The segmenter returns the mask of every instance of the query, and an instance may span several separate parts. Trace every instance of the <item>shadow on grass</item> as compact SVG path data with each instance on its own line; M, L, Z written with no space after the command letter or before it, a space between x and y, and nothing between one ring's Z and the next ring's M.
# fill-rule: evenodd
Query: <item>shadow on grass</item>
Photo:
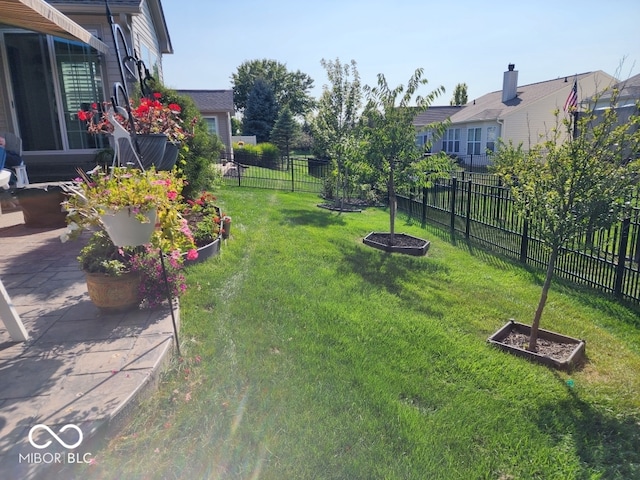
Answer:
M571 396L567 400L539 406L538 415L538 426L543 433L556 440L559 446L571 448L579 457L584 469L580 478L596 478L591 476L597 473L597 478L618 479L640 478L640 419L631 417L616 418L596 408L579 398L578 394L556 374L558 380L564 382Z
M448 306L448 302L441 293L446 287L450 270L443 262L431 260L427 257L418 257L402 254L385 252L365 245L339 241L343 256L343 260L338 268L339 273L349 274L354 273L360 276L366 283L410 302L413 308L434 317L441 317Z
M303 209L283 209L281 212L284 218L281 223L285 225L298 226L307 225L322 228L327 228L331 226L342 226L346 224L344 217L344 214L340 216L339 212L332 212L328 210L319 208L315 210Z

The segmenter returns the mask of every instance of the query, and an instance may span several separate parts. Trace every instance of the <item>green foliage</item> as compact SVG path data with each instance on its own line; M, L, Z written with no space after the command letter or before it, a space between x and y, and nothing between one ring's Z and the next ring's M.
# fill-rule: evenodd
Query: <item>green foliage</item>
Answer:
M247 106L244 112L243 121L243 135L249 136L255 135L258 143L267 142L278 115L278 109L272 87L262 79L257 79L255 82L247 100Z
M368 147L364 160L368 165L369 172L378 176L374 183L379 184L386 182L390 206L390 233L393 242L396 208L396 187L411 186L429 186L432 180L449 172L451 167L451 160L442 152L436 155L424 156L425 152L430 150L430 143L418 148L415 140L416 132L413 122L416 115L426 110L438 96L444 92L444 87L439 87L423 97L417 94L420 87L428 83L426 79L422 79L423 69L417 69L409 80L406 87L400 85L395 88L390 88L384 75L378 74L378 83L376 87L365 87L368 99L364 114L364 126ZM433 133L434 138L440 137L448 125L445 121L427 126Z
M458 83L455 88L453 96L449 104L453 106L459 106L464 105L468 102L467 90L468 88L466 83Z
M247 144L241 145L234 142L234 152L235 160L240 163L246 165L253 165L273 169L278 168L280 161L280 152L277 146L267 142L256 145Z
M289 108L285 107L280 112L270 136L271 142L275 145L288 156L298 134L300 129Z
M77 258L80 264L82 270L88 273L101 273L112 276L118 276L124 273L131 271L132 256L135 250L131 248L120 248L114 245L104 230L98 230L92 234L87 243L81 250Z
M284 64L273 60L264 59L247 61L239 66L236 73L232 74L232 80L235 106L237 111L245 111L249 105L249 98L256 82L259 78L270 86L274 94L278 110L288 106L294 116L303 116L314 107L314 102L309 92L313 85L313 80L307 75L299 71L289 72Z
M160 84L155 84L152 89L163 94L163 99L170 103L175 103L181 106L181 117L186 128L190 128L193 135L181 144L177 165L179 171L184 177L187 182L183 191L184 196L189 198L211 187L219 176L218 171L212 167L219 159L221 154L224 150L224 145L217 135L210 134L207 125L196 106L191 97L179 94L175 91L167 88Z

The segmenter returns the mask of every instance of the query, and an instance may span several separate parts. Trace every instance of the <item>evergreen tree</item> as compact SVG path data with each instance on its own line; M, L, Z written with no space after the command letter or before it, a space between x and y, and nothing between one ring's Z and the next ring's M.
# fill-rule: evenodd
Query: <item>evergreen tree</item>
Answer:
M284 151L288 161L290 149L295 140L299 127L288 107L284 107L279 114L273 129L271 132L271 142L275 144L283 153Z
M247 106L244 113L243 124L243 135L255 135L258 143L267 142L276 120L278 113L277 106L273 90L267 82L262 79L257 79L255 82L247 101Z

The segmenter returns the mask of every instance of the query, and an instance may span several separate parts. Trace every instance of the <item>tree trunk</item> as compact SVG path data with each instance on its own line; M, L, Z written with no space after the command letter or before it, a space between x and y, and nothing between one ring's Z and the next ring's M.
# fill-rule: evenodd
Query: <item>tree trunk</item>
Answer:
M537 343L540 320L547 300L548 292L550 288L556 262L559 251L559 246L553 246L548 262L546 275L538 305L531 327L531 332L529 342L528 350L533 352L537 351Z

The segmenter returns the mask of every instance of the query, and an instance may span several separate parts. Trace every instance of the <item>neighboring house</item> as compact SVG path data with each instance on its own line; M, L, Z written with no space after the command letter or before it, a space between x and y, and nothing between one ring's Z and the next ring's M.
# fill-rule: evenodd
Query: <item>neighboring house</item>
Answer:
M30 0L33 11L46 7L49 11L42 17L59 19L59 24L72 25L91 34L89 39L71 33L67 35L62 31L40 28L41 22L35 20L30 23L13 17L13 9L21 8L26 2L19 0L0 0L0 105L0 130L13 132L22 138L24 158L31 182L68 179L77 166L85 166L93 162L96 152L108 145L105 140L88 134L84 125L77 117L77 111L87 104L109 100L113 93L114 82L122 82L112 35L106 12L104 0L48 0L48 5L41 0ZM172 47L160 0L110 0L109 5L114 21L121 27L128 50L145 63L152 75L162 80L162 55L173 53ZM130 94L137 91L138 80L128 75L127 82ZM135 65L128 65L135 72Z
M232 141L232 136L231 117L234 113L233 90L176 90L179 94L191 97L202 116L208 125L209 132L217 135L225 145L226 156L231 159L233 154Z
M465 106L430 106L427 110L417 115L414 119L413 124L417 130L416 142L418 146L423 146L429 142L433 142L434 140L432 132L428 127L433 124L444 122L452 116L462 110ZM438 142L437 138L435 141Z
M489 163L487 153L495 150L499 138L506 142L513 141L516 145L522 143L525 149L537 143L557 123L553 112L557 110L564 116L563 107L576 79L578 87L578 102L591 97L597 92L616 82L615 78L601 71L585 73L527 85L518 86L518 72L512 63L503 75L503 89L475 99L450 118L451 124L441 141L434 144L433 152L442 150L457 157L467 165L485 165Z
M613 88L618 90L615 108L618 113L620 122L624 122L628 121L630 114L638 112L638 102L640 102L640 74L636 75L618 83L599 97L598 101L594 107L595 111L606 109L611 107L611 98Z

